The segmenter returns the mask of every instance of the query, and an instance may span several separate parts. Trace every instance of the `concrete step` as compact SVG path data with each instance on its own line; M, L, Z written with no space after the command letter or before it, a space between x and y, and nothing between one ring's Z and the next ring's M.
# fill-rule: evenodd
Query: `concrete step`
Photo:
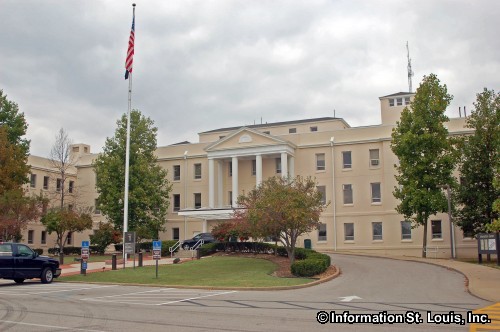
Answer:
M179 249L175 254L174 252L174 257L177 258L191 258L196 257L196 251L187 250L181 249Z

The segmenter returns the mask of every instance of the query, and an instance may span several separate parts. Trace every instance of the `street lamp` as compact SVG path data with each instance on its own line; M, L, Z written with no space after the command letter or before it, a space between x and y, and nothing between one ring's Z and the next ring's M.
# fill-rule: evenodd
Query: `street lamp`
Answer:
M448 213L450 225L450 231L451 251L451 258L454 259L456 258L455 238L454 233L454 228L452 216L451 211L451 197L450 186L447 184L443 185L438 185L438 188L446 189L447 193Z

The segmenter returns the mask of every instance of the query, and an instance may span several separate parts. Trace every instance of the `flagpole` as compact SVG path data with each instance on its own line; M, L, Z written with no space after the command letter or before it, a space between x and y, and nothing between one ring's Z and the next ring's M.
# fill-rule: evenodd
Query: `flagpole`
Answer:
M128 75L129 84L128 93L128 102L127 121L126 144L125 176L124 201L124 210L123 233L123 268L125 268L127 257L125 250L125 233L128 232L128 211L129 181L129 171L130 149L130 132L131 120L132 86L132 71ZM133 8L133 21L135 25L135 9L136 3L132 4Z

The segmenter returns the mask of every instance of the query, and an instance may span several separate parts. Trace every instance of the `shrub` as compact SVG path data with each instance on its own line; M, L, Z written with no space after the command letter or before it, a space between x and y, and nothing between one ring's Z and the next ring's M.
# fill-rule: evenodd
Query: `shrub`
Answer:
M36 248L38 249L33 249L33 251L37 253L39 255L43 255L44 251L44 249Z
M212 254L216 252L216 249L218 244L216 243L208 243L199 247L200 254L201 258L202 256L206 256Z
M176 240L169 240L165 241L162 241L161 254L163 256L170 256L170 253L169 248L174 246L178 241ZM175 252L178 251L178 247L175 251Z
M312 259L307 259L303 260L297 261L291 266L291 271L295 276L306 277L310 277L321 273L325 271L326 269L324 260Z

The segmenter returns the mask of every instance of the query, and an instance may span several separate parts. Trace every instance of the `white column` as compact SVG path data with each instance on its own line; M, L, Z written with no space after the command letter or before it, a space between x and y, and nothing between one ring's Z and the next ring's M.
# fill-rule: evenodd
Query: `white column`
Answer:
M256 186L259 186L262 182L262 155L258 154L257 156L256 154Z
M281 155L281 171L282 177L287 177L288 175L288 167L287 154L286 152L282 152Z
M215 192L214 188L215 180L214 159L209 158L211 159L208 159L209 177L209 194L208 192L209 198L209 208L214 208Z
M217 189L218 195L217 206L220 207L223 205L223 163L222 159L217 161L218 171L217 170L218 177L217 181L218 179Z
M207 232L207 220L205 219L203 219L202 226L202 232L205 233Z
M295 171L294 167L295 159L293 156L290 156L289 159L289 176L292 178L296 177L295 176Z
M232 203L233 207L237 207L238 189L238 158L236 157L232 157Z

